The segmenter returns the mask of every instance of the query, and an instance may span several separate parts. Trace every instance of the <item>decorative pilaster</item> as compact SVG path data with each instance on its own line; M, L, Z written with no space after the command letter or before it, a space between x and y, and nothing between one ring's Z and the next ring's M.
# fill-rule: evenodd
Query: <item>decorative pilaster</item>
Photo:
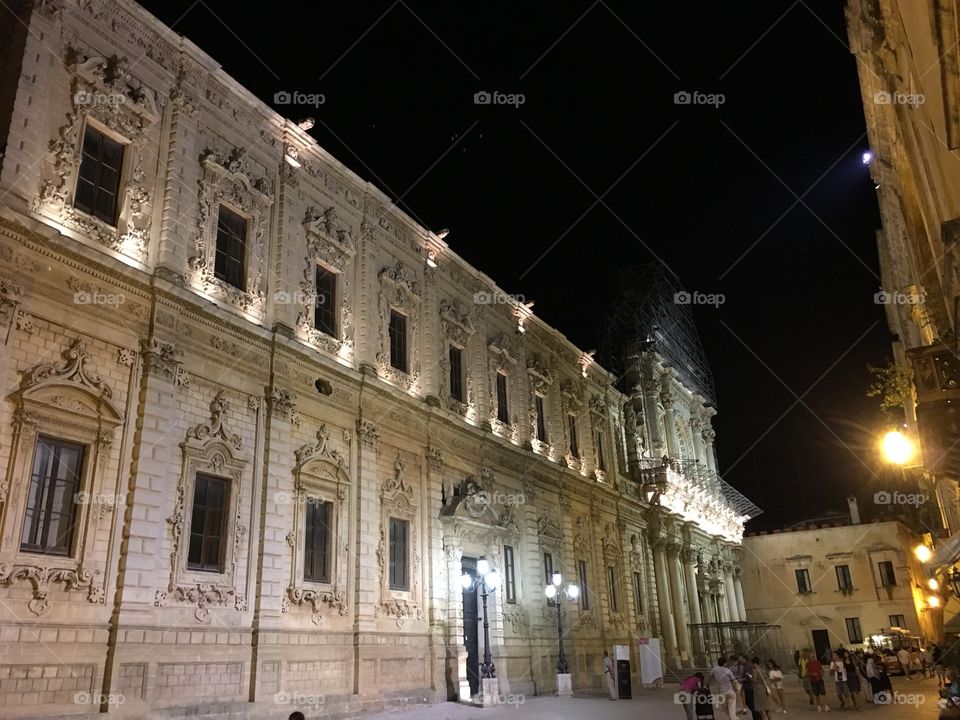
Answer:
M661 382L660 399L663 405L664 411L664 421L666 438L667 454L672 458L679 458L679 451L676 433L674 404L676 401L676 394L672 386L673 375L670 371L666 371L661 377Z

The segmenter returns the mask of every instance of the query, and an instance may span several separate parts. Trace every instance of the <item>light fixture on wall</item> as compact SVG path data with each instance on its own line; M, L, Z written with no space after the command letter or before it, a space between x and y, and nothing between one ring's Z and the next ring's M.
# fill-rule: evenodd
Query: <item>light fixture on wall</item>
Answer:
M473 576L466 572L460 577L463 589L469 591L479 588L482 600L484 640L484 660L480 667L481 678L488 679L496 678L496 669L490 652L489 625L487 602L488 595L493 593L500 586L500 576L498 571L492 567L486 558L480 557L477 562L477 575Z
M564 675L569 674L569 666L564 652L562 618L562 599L565 598L569 601L576 601L580 593L580 589L576 584L571 582L562 588L562 575L558 573L553 573L550 584L545 587L544 593L548 600L554 601L557 608L558 649L557 674Z

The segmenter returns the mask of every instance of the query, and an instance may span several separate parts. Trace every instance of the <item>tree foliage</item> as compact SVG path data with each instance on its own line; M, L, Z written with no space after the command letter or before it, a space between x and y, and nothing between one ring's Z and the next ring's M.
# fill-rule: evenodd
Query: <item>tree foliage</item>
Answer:
M872 382L867 391L867 397L875 397L880 399L880 408L883 413L901 418L905 410L913 401L913 393L912 372L909 367L901 367L891 362L884 367L866 366L872 378Z

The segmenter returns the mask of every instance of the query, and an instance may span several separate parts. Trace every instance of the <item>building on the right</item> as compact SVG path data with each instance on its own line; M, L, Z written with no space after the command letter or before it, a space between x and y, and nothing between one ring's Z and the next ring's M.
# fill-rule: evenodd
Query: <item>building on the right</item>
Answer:
M958 485L960 478L960 365L956 327L960 295L960 33L960 2L947 0L926 3L909 0L847 0L847 22L851 49L856 57L870 148L863 156L876 187L882 226L877 233L880 272L874 302L883 305L891 332L895 366L904 383L891 383L891 393L902 398L907 432L920 447L911 474L924 480L939 500L943 536L960 532Z
M855 511L853 517L808 522L784 529L749 534L743 541L742 576L747 622L780 627L787 655L808 647L822 657L826 648L857 647L869 641L870 636L897 626L928 643L942 641L942 604L939 594L930 590L928 572L913 552L923 539L900 520L861 523Z

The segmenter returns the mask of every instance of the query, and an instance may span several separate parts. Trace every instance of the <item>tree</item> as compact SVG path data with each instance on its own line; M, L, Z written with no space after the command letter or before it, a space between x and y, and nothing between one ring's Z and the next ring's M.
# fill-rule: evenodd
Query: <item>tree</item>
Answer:
M866 366L873 380L866 393L866 397L878 397L880 401L880 409L884 414L894 417L898 422L902 421L905 411L913 402L913 383L912 372L909 367L902 367L891 362L884 367Z

